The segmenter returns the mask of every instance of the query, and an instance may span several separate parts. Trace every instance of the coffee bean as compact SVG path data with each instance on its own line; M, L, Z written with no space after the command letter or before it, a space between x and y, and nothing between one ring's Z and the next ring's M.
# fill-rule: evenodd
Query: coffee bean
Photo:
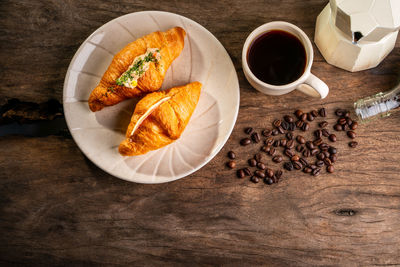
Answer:
M311 155L310 150L304 150L302 154L304 157L309 157Z
M282 156L278 155L279 156L274 156L272 160L276 163L279 163L283 161L283 160Z
M337 153L337 149L334 147L329 147L328 152L331 154L336 154Z
M297 120L295 124L297 128L301 128L304 124L304 122L300 120L298 122Z
M312 170L316 169L317 167L317 166L313 164L309 166Z
M317 148L313 148L315 149L310 150L310 154L313 156L317 154L318 153L318 149Z
M329 134L329 140L333 142L336 142L337 140L336 135L335 134L331 134L330 136Z
M286 115L285 114L284 119L285 121L289 123L290 123L294 121L294 118L292 116Z
M235 168L236 166L236 162L234 161L230 161L225 164L231 169Z
M301 163L298 161L294 161L292 162L294 169L299 170L303 167Z
M254 183L258 183L259 182L259 178L255 176L253 176L249 179Z
M305 148L303 147L305 146L299 145L296 146L296 151L301 152L303 152Z
M272 131L272 135L275 136L279 134L279 131L277 129L273 129Z
M322 160L326 157L325 156L323 153L318 153L317 155L317 159Z
M334 127L335 130L338 131L342 131L342 126L339 124L335 124Z
M275 127L279 127L281 125L282 121L278 119L277 119L273 121L273 124Z
M312 171L313 170L309 167L305 167L303 170L304 173L311 173Z
M306 143L307 148L312 149L316 148L315 147L313 143L314 142L308 141Z
M272 132L272 130L270 130L266 129L262 131L262 135L266 137L267 137L271 136Z
M250 144L251 142L252 141L248 138L243 138L240 142L240 143L242 146L246 146Z
M313 143L315 146L319 146L323 141L322 138L319 138L315 140L314 139Z
M318 117L318 111L317 110L313 110L310 112L313 117Z
M235 159L236 158L236 154L232 151L229 151L228 154L227 154L230 159Z
M288 130L289 128L289 123L285 121L282 121L281 126L283 129L284 130Z
M259 143L260 141L260 136L258 132L255 132L251 134L251 137L254 143Z
M323 121L319 123L319 127L324 128L328 126L328 122L327 121Z
M299 161L300 157L297 155L295 155L291 157L291 161Z
M244 172L246 176L250 176L251 174L251 172L249 168L245 167L244 169L243 167L243 172Z
M253 159L249 159L248 162L248 163L250 167L255 167L257 165L257 161L256 160L252 158Z
M259 170L256 170L254 173L254 175L260 178L265 178L266 174L265 176L265 173Z
M276 149L273 147L271 147L269 153L267 153L271 156L274 156L276 153Z
M351 123L353 122L351 118L349 117L347 117L346 120L346 122L349 126L353 124Z
M332 165L328 165L326 169L328 173L333 173L334 171L334 166Z
M322 136L322 130L319 129L314 131L314 136L317 138L321 138Z
M345 125L346 123L346 118L339 118L337 122L337 124L341 125Z
M257 163L257 168L261 170L265 170L266 166L264 163L260 162Z
M302 131L307 131L308 130L310 126L309 123L305 122L302 127L301 126Z
M358 142L354 141L350 142L349 143L349 147L354 148L358 145Z
M309 165L307 161L303 158L300 158L299 161L303 166L308 166Z
M290 149L285 149L284 152L285 155L290 158L294 156L296 154Z
M306 120L308 116L308 114L307 113L303 113L300 117L299 119L302 121L306 121Z
M289 130L290 131L294 131L296 128L296 124L293 122L289 123L288 131Z
M285 162L284 164L284 168L289 171L292 171L294 168L293 164L291 163L293 162Z
M329 130L323 129L322 128L322 133L324 137L327 137L331 134L327 131Z
M273 180L270 178L265 178L264 181L267 185L272 185L273 184Z
M275 177L279 179L281 178L283 174L282 170L278 169L275 173Z
M254 159L258 162L261 162L262 158L262 154L260 153L258 153L254 155Z
M265 145L270 146L273 144L274 140L272 137L268 137L270 138L267 138L264 142Z
M242 170L244 169L240 169L238 170L237 171L237 177L240 178L244 178L245 174L246 173Z
M270 149L270 146L264 145L266 146L262 146L261 149L263 152L268 153Z
M319 115L322 117L326 117L327 115L326 109L325 108L321 108L319 111Z
M265 172L266 176L270 178L272 178L274 175L274 173L272 169L267 168Z
M358 123L354 121L350 126L351 131L352 130L354 130L358 127Z
M337 155L335 154L331 154L330 157L329 157L332 163L335 163L337 159Z
M304 137L300 135L299 135L296 137L296 141L301 144L304 144L306 141Z
M318 176L320 173L321 169L319 168L317 168L313 170L312 173L313 176Z
M325 158L329 158L330 157L330 153L327 151L323 151L323 152L325 156Z
M340 117L343 116L344 111L341 109L336 109L335 114Z
M321 143L319 146L320 150L323 151L327 151L328 150L330 146L329 145L325 143Z
M348 131L350 129L349 125L345 124L343 125L342 126L342 130L344 131Z
M294 115L298 118L300 118L303 114L304 112L301 110L296 110L294 113Z
M293 148L295 144L294 145L294 140L289 140L286 144L286 148L291 149Z
M352 139L354 139L356 137L356 133L353 131L348 131L347 134L348 137Z
M328 166L331 165L332 165L332 160L331 162L330 158L326 157L323 161L324 161L324 164Z
M294 136L293 133L289 132L285 134L287 135L286 136L287 140L293 140Z
M273 144L274 147L278 147L280 143L280 141L279 140L275 140Z
M251 134L253 132L253 128L252 127L248 127L244 129L244 132L247 134Z
M309 121L313 121L315 118L312 113L307 113L307 120Z
M279 133L284 134L285 132L283 128L281 127L283 126L278 126L277 129Z
M287 143L287 140L285 139L281 139L280 141L280 145L281 147L285 147Z
M345 110L343 114L343 117L347 118L347 117L351 116L350 115L349 111Z

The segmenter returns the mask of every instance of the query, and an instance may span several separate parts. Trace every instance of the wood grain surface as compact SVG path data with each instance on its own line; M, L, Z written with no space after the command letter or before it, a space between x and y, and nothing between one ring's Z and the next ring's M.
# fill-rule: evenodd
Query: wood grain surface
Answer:
M70 136L25 137L16 135L0 137L0 265L73 266L112 265L145 266L163 265L184 266L200 265L267 266L400 266L400 114L362 126L357 129L359 146L355 149L348 148L345 134L338 134L338 160L335 173L313 177L300 172L285 173L282 182L268 187L263 183L253 184L247 179L237 179L232 171L224 167L229 149L238 152L238 166L244 166L247 159L259 146L243 147L238 146L244 127L251 126L259 130L270 126L272 120L299 108L306 111L324 106L328 109L330 125L334 122L333 110L338 107L350 109L356 99L391 88L398 82L400 75L400 40L390 55L375 69L352 73L328 65L314 45L315 60L312 71L329 85L331 94L324 100L311 99L297 92L278 97L265 96L250 87L245 79L241 67L241 49L247 35L256 27L268 21L281 20L292 22L300 27L313 39L316 16L329 1L325 0L213 1L143 1L1 0L0 5L0 105L10 98L41 103L53 98L61 101L63 82L69 62L79 46L91 32L110 20L127 13L145 10L162 10L177 13L199 22L217 37L226 48L237 70L241 92L240 110L236 125L226 145L211 162L190 176L171 183L155 185L134 184L117 179L100 170L84 156ZM268 165L277 167L269 160Z

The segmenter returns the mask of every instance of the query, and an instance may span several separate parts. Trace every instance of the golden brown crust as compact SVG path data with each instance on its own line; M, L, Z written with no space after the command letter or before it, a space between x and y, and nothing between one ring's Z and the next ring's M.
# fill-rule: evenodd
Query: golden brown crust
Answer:
M184 30L178 26L165 32L155 32L138 39L124 47L120 52L116 54L97 87L93 89L89 98L89 106L92 111L96 111L100 110L105 106L115 105L125 99L143 95L157 90L161 87L167 70L173 61L178 57L182 50L184 45L184 38L186 34ZM136 57L145 53L148 48L160 48L161 58L158 67L151 61L149 68L143 76L139 78L137 87L131 88L116 85L116 80L121 74L125 72Z
M179 138L188 123L193 112L199 100L202 84L198 82L194 82L183 86L175 87L165 91L155 92L147 95L141 100L137 104L126 133L126 139L122 141L119 147L120 155L129 156L144 154L152 150L158 149L171 143L175 140ZM171 98L156 108L142 123L132 136L130 136L133 128L141 116L155 103L168 96Z

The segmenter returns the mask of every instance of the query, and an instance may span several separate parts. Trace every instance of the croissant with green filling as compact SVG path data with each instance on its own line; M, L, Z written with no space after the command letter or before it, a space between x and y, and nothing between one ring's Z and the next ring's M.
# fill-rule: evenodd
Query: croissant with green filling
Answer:
M116 54L97 87L93 89L88 100L90 109L94 111L100 110L104 107L116 104L126 99L144 95L150 92L157 91L162 85L166 72L171 64L180 54L184 46L184 38L186 33L181 27L176 27L164 32L154 32L140 38L124 47L120 52Z
M194 110L199 100L202 84L198 82L194 82L183 86L176 87L163 91L150 93L138 102L136 106L126 133L126 139L122 141L119 147L120 155L129 156L144 154L152 150L156 150L171 143L179 138L187 125Z

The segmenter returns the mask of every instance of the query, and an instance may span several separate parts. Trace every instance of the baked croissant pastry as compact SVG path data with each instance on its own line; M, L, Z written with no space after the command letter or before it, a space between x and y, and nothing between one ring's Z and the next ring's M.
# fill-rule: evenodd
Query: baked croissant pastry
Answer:
M104 107L116 104L125 99L143 95L157 90L161 87L167 70L171 64L180 54L184 46L184 38L186 33L181 27L176 27L164 32L154 32L136 40L126 46L119 52L114 57L111 63L101 79L100 83L92 91L88 101L90 109L94 111L100 110Z
M194 82L183 86L175 87L164 91L154 92L147 95L137 103L126 133L126 138L119 146L120 155L129 156L144 154L152 150L156 150L169 144L180 137L186 126L199 100L202 84L198 82Z

